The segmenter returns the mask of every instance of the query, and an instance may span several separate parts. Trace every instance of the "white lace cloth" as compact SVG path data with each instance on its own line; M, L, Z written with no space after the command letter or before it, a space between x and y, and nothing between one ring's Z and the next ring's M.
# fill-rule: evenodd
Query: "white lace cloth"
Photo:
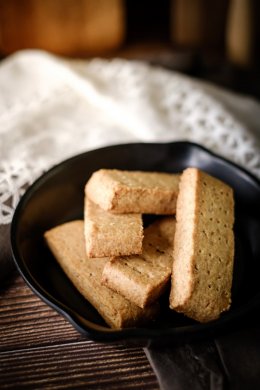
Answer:
M61 59L39 51L24 51L16 54L3 61L0 67L0 224L10 223L14 209L25 185L31 182L44 171L53 165L75 154L105 145L132 142L163 142L179 140L189 140L199 143L241 165L260 178L260 160L259 149L260 127L260 107L258 103L250 99L232 94L208 84L195 81L180 74L149 66L142 63L115 59L111 61L96 59L88 61L70 61Z

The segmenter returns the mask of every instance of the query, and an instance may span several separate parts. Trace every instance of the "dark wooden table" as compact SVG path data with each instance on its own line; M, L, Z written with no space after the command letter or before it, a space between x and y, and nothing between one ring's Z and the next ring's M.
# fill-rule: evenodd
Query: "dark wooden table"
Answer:
M92 389L150 389L159 390L159 385L142 348L130 348L123 345L113 345L96 343L86 339L82 336L61 316L45 304L33 293L20 276L16 275L1 286L0 299L0 389L13 388L36 389L40 388L49 389L75 389L79 388Z

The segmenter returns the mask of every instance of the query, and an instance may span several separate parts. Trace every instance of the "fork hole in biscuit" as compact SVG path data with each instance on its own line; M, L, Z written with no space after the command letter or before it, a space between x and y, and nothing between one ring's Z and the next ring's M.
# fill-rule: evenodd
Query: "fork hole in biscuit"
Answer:
M205 230L203 230L202 232L207 238L207 234Z
M158 248L156 248L156 252L162 254L166 253L164 252L166 251L161 250Z

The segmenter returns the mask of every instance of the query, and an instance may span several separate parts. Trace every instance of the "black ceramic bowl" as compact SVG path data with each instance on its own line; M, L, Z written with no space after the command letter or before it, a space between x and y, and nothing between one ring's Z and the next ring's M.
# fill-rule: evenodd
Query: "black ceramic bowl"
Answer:
M241 168L198 145L186 141L166 144L132 144L112 146L88 152L67 160L56 166L44 174L28 189L18 205L13 218L11 230L11 241L14 260L18 269L26 282L38 296L64 316L82 333L90 339L104 342L131 341L142 345L170 343L215 334L244 318L253 310L260 306L260 218L259 214L260 184L258 180ZM161 300L162 311L158 320L142 328L115 330L109 329L94 308L78 293L56 262L44 243L43 234L48 229L64 222L83 217L84 186L92 172L100 168L114 168L130 170L141 170L179 172L189 166L195 166L221 179L233 187L235 195L235 236L236 248L232 297L233 301L231 309L215 321L205 324L200 324L168 309L168 299L165 295Z

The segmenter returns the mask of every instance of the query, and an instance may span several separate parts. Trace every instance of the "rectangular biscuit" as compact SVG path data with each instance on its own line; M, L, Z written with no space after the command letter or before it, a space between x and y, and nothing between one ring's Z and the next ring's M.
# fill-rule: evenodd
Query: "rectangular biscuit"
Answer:
M86 253L90 257L108 257L124 255L138 254L142 252L143 228L142 218L141 214L114 214L103 210L97 205L85 197L84 223L85 227Z
M115 213L131 213L173 215L176 210L176 200L178 192L179 175L175 174L153 172L131 171L125 171L113 169L102 169L93 173L86 185L85 192L88 198L105 210L113 211Z
M233 231L234 217L234 207L233 190L221 181L195 168L188 168L183 172L180 182L179 196L177 201L176 224L176 229L174 243L174 254L171 291L170 296L170 307L200 322L207 322L218 318L221 313L229 309L231 302L231 294L234 254L234 235Z
M143 250L142 255L136 256L118 257L114 258L107 262L104 268L102 278L102 283L119 293L137 305L143 308L155 301L165 290L171 275L173 254L173 244L175 225L175 219L172 217L166 217L154 223L146 229L144 233Z
M156 304L145 309L141 309L121 296L106 287L101 285L101 278L103 269L107 259L103 258L93 261L86 256L84 238L84 225L83 221L79 220L63 224L48 231L44 234L47 244L63 270L78 290L96 309L108 324L113 328L118 328L133 327L153 319L157 315L159 306Z

